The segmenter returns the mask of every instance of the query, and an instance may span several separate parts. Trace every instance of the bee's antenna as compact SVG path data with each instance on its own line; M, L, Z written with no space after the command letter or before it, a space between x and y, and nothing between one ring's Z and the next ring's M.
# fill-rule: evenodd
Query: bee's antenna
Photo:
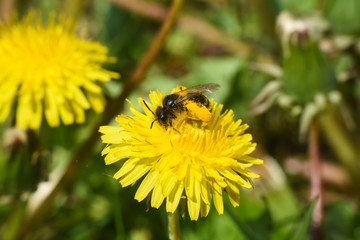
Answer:
M155 119L151 124L150 129L152 129L153 125L156 120L157 120L159 119Z
M154 113L149 107L145 101L144 99L143 102L145 105L149 110L149 111L155 115Z

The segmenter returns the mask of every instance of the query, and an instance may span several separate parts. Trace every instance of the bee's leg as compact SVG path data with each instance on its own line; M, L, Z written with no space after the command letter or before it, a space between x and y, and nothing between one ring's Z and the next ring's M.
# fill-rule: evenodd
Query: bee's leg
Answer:
M172 128L173 127L172 124L172 119L176 119L176 115L172 113L169 113L168 116L169 120L169 124Z
M170 127L180 134L181 134L179 131L172 126L172 119L175 119L175 117L173 118L169 118L169 123Z

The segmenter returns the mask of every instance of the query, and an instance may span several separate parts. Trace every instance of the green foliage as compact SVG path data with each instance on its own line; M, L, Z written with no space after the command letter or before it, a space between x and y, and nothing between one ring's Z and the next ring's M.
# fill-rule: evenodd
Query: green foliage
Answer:
M296 232L291 238L291 239L306 240L308 237L308 235L311 223L312 216L316 203L317 205L318 199L319 198L314 198L316 199L313 199L310 205L306 211L302 219L301 220L300 225Z
M279 0L279 1L283 6L285 9L297 12L309 12L313 10L316 6L316 2L318 1L312 0L306 0L302 1L292 0Z
M333 30L339 33L346 34L355 34L360 32L360 20L359 16L360 6L360 2L356 0L348 0L340 1L334 0L326 1L325 13L329 20L332 26Z
M329 234L329 240L342 239L360 239L360 230L359 225L360 217L355 205L349 203L345 201L341 201L333 203L326 208L325 227L326 230Z
M315 43L309 43L309 46L291 46L289 52L289 56L285 56L283 60L284 79L283 80L284 88L285 92L295 99L297 101L304 103L313 100L316 95L320 93L327 94L331 91L334 91L336 86L336 80L331 66L326 59Z

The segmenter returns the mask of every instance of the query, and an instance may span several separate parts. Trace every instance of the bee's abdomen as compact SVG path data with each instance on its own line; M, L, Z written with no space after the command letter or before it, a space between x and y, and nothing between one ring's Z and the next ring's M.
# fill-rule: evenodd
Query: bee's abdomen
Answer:
M189 99L190 100L201 104L207 108L211 107L210 106L210 102L206 96L201 94L194 96Z

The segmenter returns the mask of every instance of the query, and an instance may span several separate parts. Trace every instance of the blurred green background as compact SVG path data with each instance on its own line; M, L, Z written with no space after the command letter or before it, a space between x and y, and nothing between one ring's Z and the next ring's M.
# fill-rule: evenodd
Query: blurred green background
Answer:
M320 157L323 165L317 171L323 182L322 188L324 205L321 230L324 239L360 239L359 189L360 109L360 0L251 0L195 0L184 2L177 22L166 39L158 56L151 66L144 80L128 97L132 102L139 96L147 99L149 90L158 89L167 92L178 85L192 86L211 82L220 84L222 88L212 95L216 101L234 110L236 117L251 125L249 130L258 146L255 156L264 160L264 166L253 168L261 177L255 184L255 190L242 190L240 207L233 208L225 195L225 214L219 215L212 208L208 217L192 223L186 214L180 221L182 239L302 239L315 238L309 231L314 202L309 201L309 160L307 135L310 123L314 121L318 124ZM41 196L46 196L47 190L57 186L57 179L75 151L88 136L100 117L88 110L86 124L49 128L45 123L37 133L27 133L27 141L17 141L10 152L6 145L10 123L0 125L2 135L0 157L0 239L137 239L167 239L167 216L163 205L159 210L148 208L145 201L140 203L133 199L138 185L123 188L112 177L119 165L106 166L100 154L103 146L99 140L82 167L73 172L74 179L58 192L51 203L42 202ZM21 0L15 1L1 0L2 14L11 9L23 16L30 9L40 10L45 17L50 11L63 12L76 18L79 28L87 28L89 38L99 41L109 48L109 56L117 57L117 62L104 67L122 74L121 80L113 80L104 86L106 96L109 101L117 96L153 40L164 19L163 13L156 15L157 11L164 12L172 3L167 0L86 0ZM35 213L31 211L38 204L48 205L45 212ZM127 104L123 113L129 113Z

